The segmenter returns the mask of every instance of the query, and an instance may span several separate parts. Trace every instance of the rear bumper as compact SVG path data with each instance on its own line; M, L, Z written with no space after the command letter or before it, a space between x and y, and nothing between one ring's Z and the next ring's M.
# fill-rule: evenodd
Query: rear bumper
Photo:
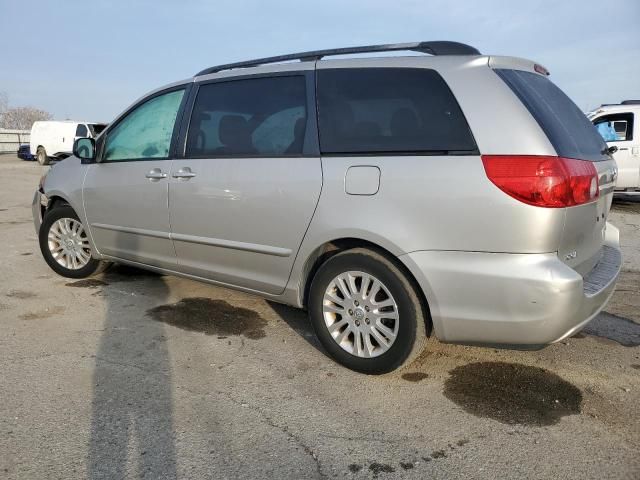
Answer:
M617 229L608 223L602 258L585 278L560 261L556 253L540 254L514 254L471 252L440 252L424 251L407 254L399 257L412 272L425 293L429 304L436 336L443 341L476 344L534 346L557 342L579 331L603 309L613 292L620 271L622 260Z

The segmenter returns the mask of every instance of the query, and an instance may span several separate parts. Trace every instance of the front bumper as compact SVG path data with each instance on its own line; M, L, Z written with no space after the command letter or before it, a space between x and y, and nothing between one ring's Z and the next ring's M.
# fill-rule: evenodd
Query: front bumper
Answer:
M539 254L508 254L502 253L421 251L408 254L399 257L412 272L425 293L429 306L436 336L442 341L463 343L520 346L537 346L559 341L579 331L603 309L613 292L621 268L622 260L617 229L608 223L602 258L585 278L562 262L555 253Z
M32 213L36 234L39 234L40 227L42 223L43 214L48 204L48 199L46 195L42 192L40 190L36 190L32 202Z

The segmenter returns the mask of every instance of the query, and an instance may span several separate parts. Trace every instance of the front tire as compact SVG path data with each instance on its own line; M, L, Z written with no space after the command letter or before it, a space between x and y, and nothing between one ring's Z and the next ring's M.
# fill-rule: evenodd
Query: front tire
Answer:
M39 242L42 255L49 266L59 275L70 278L84 278L103 271L105 263L92 257L92 252L88 237L88 233L74 210L68 204L60 207L55 207L46 213L39 231Z
M36 158L39 164L45 166L50 164L50 159L47 155L46 151L44 147L38 147L37 150L36 154Z
M350 369L367 374L383 374L410 364L422 352L427 336L426 321L428 313L420 301L411 283L399 267L382 254L368 249L358 248L334 255L321 266L313 279L309 294L309 317L319 340L333 359Z

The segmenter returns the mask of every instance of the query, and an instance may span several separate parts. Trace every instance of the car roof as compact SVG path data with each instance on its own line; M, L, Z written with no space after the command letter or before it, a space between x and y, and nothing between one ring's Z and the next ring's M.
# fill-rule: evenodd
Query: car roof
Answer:
M624 104L604 104L597 108L589 112L587 112L587 116L592 117L600 115L604 113L613 113L636 112L640 112L640 104Z

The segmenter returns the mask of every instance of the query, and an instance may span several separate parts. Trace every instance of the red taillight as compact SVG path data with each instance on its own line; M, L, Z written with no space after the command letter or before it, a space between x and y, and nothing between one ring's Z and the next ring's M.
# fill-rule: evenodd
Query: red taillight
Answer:
M598 197L598 188L597 171L592 162L568 158L548 156L506 155L482 155L482 159L487 176L499 188L511 196L525 203L536 206L552 208L561 208L583 204L591 201Z

